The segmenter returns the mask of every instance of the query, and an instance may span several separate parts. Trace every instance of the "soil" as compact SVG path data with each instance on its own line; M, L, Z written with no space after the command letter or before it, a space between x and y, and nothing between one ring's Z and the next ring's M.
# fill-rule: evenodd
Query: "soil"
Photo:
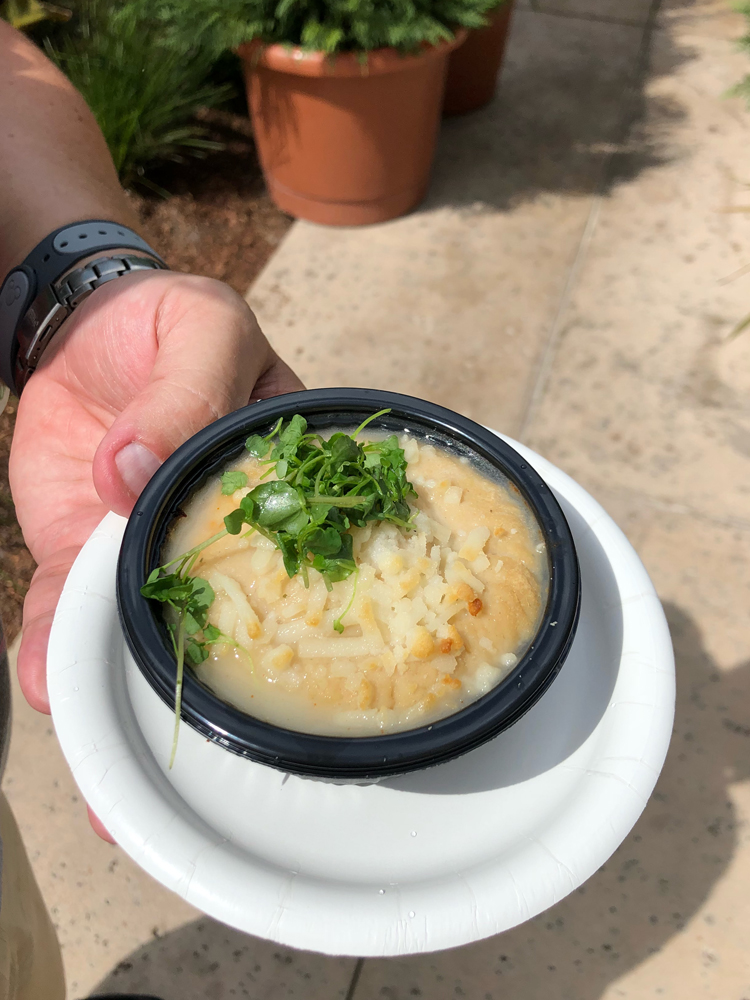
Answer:
M243 296L289 228L293 220L275 208L267 194L255 152L249 120L245 116L212 110L201 116L211 138L224 143L223 151L209 154L205 159L190 158L149 173L147 186L142 184L130 194L140 219L142 234L174 270L204 275L225 281ZM26 547L16 518L8 480L8 459L15 420L16 400L12 398L0 420L0 619L9 642L21 629L23 600L36 565Z
M249 119L245 116L214 110L202 114L202 122L209 130L208 137L224 144L225 150L178 164L171 164L149 175L150 182L170 193L168 199L142 186L131 194L140 218L142 234L164 258L173 270L201 274L225 281L243 296L291 225L293 220L276 208L268 196L256 156Z

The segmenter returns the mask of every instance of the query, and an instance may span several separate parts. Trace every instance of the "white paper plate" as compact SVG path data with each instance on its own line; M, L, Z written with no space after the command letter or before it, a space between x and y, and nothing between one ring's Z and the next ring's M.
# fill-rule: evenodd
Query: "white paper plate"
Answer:
M174 770L166 770L174 716L149 688L126 651L115 602L115 568L125 520L110 514L97 528L72 568L56 613L49 647L48 676L52 713L60 743L83 795L125 851L151 875L201 910L234 927L287 945L331 954L389 956L454 947L509 929L551 906L591 876L621 843L645 806L663 763L671 732L674 707L674 662L665 617L647 574L631 546L602 508L568 476L529 450L511 441L555 491L573 530L581 565L583 592L580 627L567 662L548 692L520 722L484 747L447 765L369 786L338 786L282 774L225 752L183 724Z

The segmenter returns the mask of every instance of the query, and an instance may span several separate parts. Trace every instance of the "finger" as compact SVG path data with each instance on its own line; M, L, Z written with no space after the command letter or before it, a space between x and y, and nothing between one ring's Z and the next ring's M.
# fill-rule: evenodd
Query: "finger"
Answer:
M79 549L75 546L59 551L40 565L35 572L24 602L22 638L17 661L18 678L23 693L30 705L35 709L46 714L50 713L46 676L46 666L49 637L55 610L67 576Z
M116 844L115 840L107 830L101 821L92 810L90 806L87 806L89 820L92 828L97 835L103 840L111 844Z
M304 390L305 386L289 366L278 356L274 355L271 364L261 375L256 382L250 398L251 402L272 397L278 395Z
M208 279L174 279L167 286L157 314L158 353L148 382L112 424L97 450L93 465L94 483L101 498L113 511L128 515L138 495L160 464L185 440L215 419L247 403L258 380L273 369L272 383L296 386L296 381L282 369L245 302L226 286Z

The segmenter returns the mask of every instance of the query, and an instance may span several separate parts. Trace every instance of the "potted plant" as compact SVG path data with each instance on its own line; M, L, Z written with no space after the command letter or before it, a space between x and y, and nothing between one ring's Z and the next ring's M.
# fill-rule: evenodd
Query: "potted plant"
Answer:
M502 0L487 13L488 23L483 27L471 30L464 44L450 54L448 61L448 70L443 109L445 115L463 114L480 108L489 103L494 95L497 81L505 50L514 0Z
M485 12L497 0L389 0L375 4L370 0L299 0L294 4L272 0L233 0L232 17L245 17L247 40L237 48L243 62L256 144L271 196L281 210L312 221L335 225L357 225L383 221L406 213L423 198L428 182L439 122L448 56L465 38L465 28L482 26Z

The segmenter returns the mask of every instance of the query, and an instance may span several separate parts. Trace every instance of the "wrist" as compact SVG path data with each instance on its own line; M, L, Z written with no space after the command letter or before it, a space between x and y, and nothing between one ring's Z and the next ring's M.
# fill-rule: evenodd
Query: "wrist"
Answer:
M137 233L118 223L93 220L62 227L46 236L7 277L0 288L0 376L18 395L64 322L84 299L100 286L133 271L168 269L166 264Z
M0 19L0 204L0 283L10 269L23 260L48 232L82 219L113 219L132 228L138 226L133 208L121 187L106 142L88 105L68 79L32 41Z
M40 192L31 206L26 203L16 205L0 204L0 285L7 274L28 256L47 235L69 225L74 225L82 220L91 219L114 220L132 230L138 231L138 219L121 189L109 191L102 185L101 197L92 198L89 191L75 192L69 182L63 182L58 189L54 183Z

